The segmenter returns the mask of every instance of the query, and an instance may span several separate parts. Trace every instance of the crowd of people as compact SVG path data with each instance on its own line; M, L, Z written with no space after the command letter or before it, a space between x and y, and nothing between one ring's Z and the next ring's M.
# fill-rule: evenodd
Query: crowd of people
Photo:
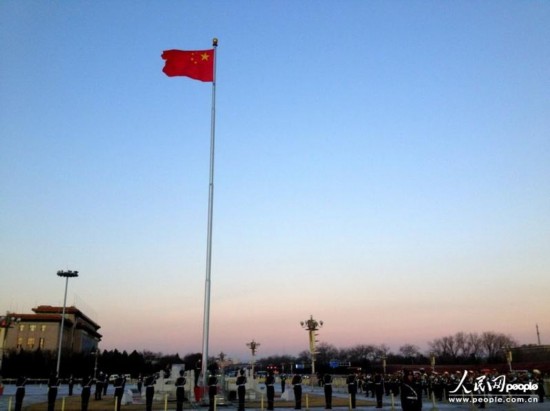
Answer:
M380 373L368 374L355 373L346 377L347 390L350 396L351 408L356 408L356 397L359 393L376 400L376 408L382 408L384 396L393 396L400 399L404 411L411 411L420 410L422 405L422 398L427 398L439 402L447 400L452 396L461 396L468 395L474 397L487 396L504 393L507 395L526 398L536 393L539 404L543 403L545 395L544 378L538 370L531 372L511 372L502 376L495 370L445 372L441 373L432 372L404 370L396 373L384 375ZM326 409L331 409L332 384L333 378L329 373L319 377L319 385L324 386ZM483 409L483 401L479 401L480 405ZM510 391L507 387L513 387Z
M103 395L106 395L110 379L107 375L100 373L97 378L88 376L80 380L81 388L81 411L87 411L93 387L95 386L95 400L101 400ZM56 372L52 372L47 381L47 411L54 411L61 380ZM26 391L27 377L21 376L16 379L16 386L14 411L21 411ZM126 378L123 375L115 377L112 381L114 388L114 396L116 407L116 411L120 411L120 408L126 382ZM66 382L68 387L68 395L72 397L75 383L73 376L70 376Z
M434 372L404 370L393 374L371 373L353 373L340 379L345 381L350 401L350 408L355 409L358 394L375 399L377 408L382 408L384 397L391 396L400 399L403 411L420 411L422 407L422 399L427 398L434 401L444 401L453 396L476 395L492 395L496 392L502 393L506 387L506 394L518 397L528 397L533 393L537 395L539 404L544 402L545 393L543 376L536 369L531 372L511 372L502 376L495 370L444 372L440 373ZM93 388L95 388L94 399L100 401L105 394L111 381L113 385L116 411L120 411L127 378L122 375L110 377L100 372L96 379L90 376L81 379L81 411L87 411ZM140 375L137 380L137 388L140 394L145 387L145 411L151 411L155 389L157 374L153 374L144 378ZM325 399L325 409L332 409L333 385L336 377L328 373L318 376L319 385L323 388ZM176 411L183 411L183 402L188 400L185 395L186 379L182 369L175 379L176 399ZM54 411L60 380L54 371L48 379L47 410ZM238 403L238 411L245 411L245 388L247 381L244 369L240 369L236 380ZM276 379L273 371L269 371L264 381L266 389L268 411L274 410L275 385ZM302 409L302 375L296 374L290 379L295 401L294 409ZM26 377L21 376L16 380L15 411L21 411L25 392ZM218 391L218 378L212 374L208 379L208 389L209 411L213 411L215 398ZM72 395L75 381L72 376L67 380L69 395ZM286 376L280 375L281 391L285 392Z

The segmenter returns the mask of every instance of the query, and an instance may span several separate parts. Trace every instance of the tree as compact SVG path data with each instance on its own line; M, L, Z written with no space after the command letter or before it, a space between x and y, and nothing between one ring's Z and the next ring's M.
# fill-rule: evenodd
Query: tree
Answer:
M486 357L489 362L495 362L505 358L506 352L509 348L515 347L517 344L515 340L511 337L505 335L501 333L489 332L484 332L481 336L481 344L485 350Z
M483 354L482 341L481 337L476 333L469 333L467 339L469 357L475 361L482 357Z
M485 359L490 362L501 361L504 357L506 347L510 348L517 345L514 339L501 333L489 332L485 332L481 334L459 332L454 335L444 337L436 339L429 343L431 352L439 358L439 362L444 363L472 362L477 362L481 359Z
M317 352L315 357L316 359L316 372L322 373L326 372L329 368L329 364L331 360L337 358L339 350L333 345L322 342L317 347Z
M417 359L421 355L419 347L415 345L411 344L405 344L399 348L399 351L406 361L410 361L411 364L414 364L415 359Z

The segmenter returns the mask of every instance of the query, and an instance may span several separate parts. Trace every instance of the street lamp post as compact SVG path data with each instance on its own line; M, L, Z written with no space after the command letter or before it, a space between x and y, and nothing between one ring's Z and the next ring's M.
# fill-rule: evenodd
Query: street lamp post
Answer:
M507 347L506 353L506 357L510 372L513 372L512 365L512 352L511 348Z
M312 367L312 375L316 374L315 373L315 363L316 347L315 347L317 332L323 325L323 321L318 321L314 319L310 314L310 319L300 322L300 325L308 332L309 338L309 345L311 357Z
M56 273L59 277L63 277L66 279L65 286L64 301L62 313L60 329L58 345L58 350L56 372L59 377L61 355L64 324L65 316L66 304L68 284L68 278L78 277L78 271L70 271L72 270L64 271L60 270Z
M94 368L93 377L95 381L97 378L98 361L98 357L99 351L98 347L96 347L95 351L92 352L95 358L94 361Z
M223 351L221 352L220 352L218 356L219 358L219 367L221 371L222 380L225 376L225 372L224 371L226 363L226 355Z
M245 344L251 349L252 357L251 365L252 367L252 377L254 377L254 373L255 357L256 351L257 349L260 345L260 343L258 343L253 340L250 342Z

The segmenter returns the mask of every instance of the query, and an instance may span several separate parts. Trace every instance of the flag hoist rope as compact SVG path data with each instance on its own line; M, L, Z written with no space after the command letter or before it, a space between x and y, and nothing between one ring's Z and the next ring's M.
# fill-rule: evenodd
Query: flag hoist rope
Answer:
M218 39L214 37L213 42L214 57L213 66L212 96L211 115L211 130L210 153L209 188L208 211L207 238L206 269L204 305L203 330L203 337L202 358L201 371L203 380L202 383L203 390L206 390L208 377L207 373L208 359L209 335L210 299L211 277L212 243L213 202L214 190L214 164L215 142L215 117L216 83L216 59ZM203 391L203 399L204 397L205 391Z

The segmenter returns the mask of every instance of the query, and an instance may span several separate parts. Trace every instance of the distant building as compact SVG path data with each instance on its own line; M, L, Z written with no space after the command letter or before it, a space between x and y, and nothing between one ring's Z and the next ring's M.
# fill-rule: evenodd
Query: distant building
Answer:
M513 359L514 361L525 362L550 361L550 345L523 345L518 347L512 348Z
M63 307L42 305L32 309L34 314L7 313L2 319L0 342L3 352L15 349L28 351L39 350L57 350L59 346L59 337ZM75 307L71 306L65 308L65 314L62 350L74 353L89 353L96 350L102 337L98 331L100 326Z

